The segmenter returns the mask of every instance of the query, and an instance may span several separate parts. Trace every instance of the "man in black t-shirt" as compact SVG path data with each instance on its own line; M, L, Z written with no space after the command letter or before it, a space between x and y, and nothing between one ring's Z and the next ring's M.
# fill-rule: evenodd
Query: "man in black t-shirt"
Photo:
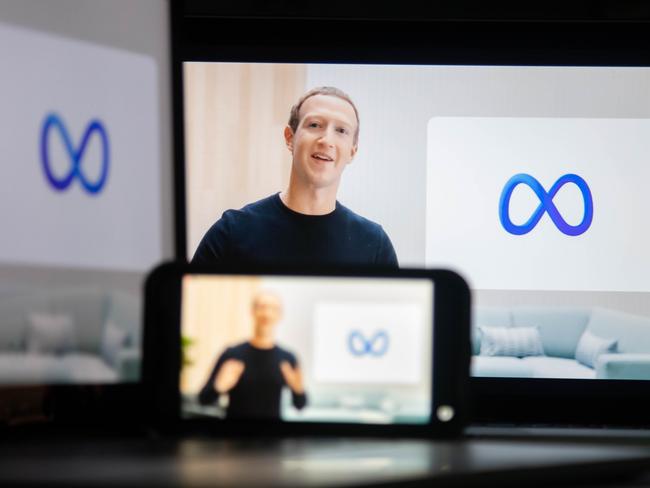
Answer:
M338 202L336 198L343 170L353 159L357 151L359 128L358 111L348 95L334 87L321 87L308 91L292 108L288 124L284 131L285 142L292 155L292 164L288 187L284 191L245 206L239 210L228 210L205 234L192 259L192 263L333 264L372 265L394 268L398 266L396 254L389 238L381 226L356 214Z
M302 374L295 355L275 343L275 327L281 318L282 308L279 297L269 292L261 292L253 300L252 310L254 325L252 338L248 341L226 349L219 357L205 385L199 394L199 402L204 405L216 403L220 395L228 395L229 399L225 417L242 419L259 418L280 419L280 402L282 389L287 386L291 392L293 405L300 410L306 406L307 399L303 383Z

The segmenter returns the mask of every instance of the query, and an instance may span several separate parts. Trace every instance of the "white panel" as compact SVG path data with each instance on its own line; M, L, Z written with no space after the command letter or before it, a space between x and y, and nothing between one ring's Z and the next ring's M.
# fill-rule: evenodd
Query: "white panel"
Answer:
M453 266L465 274L474 289L650 291L650 260L646 257L650 246L650 229L647 225L647 183L650 179L650 121L646 119L489 118L433 117L428 123L428 152L426 248L427 266ZM518 172L528 174L535 178L547 192L560 177L566 174L576 174L586 181L592 194L594 211L592 225L582 235L572 236L562 233L546 212L531 231L523 235L514 235L506 231L499 218L500 197L507 181ZM585 212L582 195L575 184L569 183L559 190L552 202L570 225L577 225ZM523 184L515 188L510 205L510 217L515 224L524 224L540 203L540 199L530 187Z
M337 383L379 383L414 384L419 382L421 377L421 345L425 339L422 309L416 304L338 303L321 303L316 305L314 315L315 332L314 337L314 377L317 381Z
M153 57L43 33L0 23L0 57L3 63L0 97L0 146L3 152L4 177L0 179L0 221L3 237L0 241L0 259L4 262L144 271L162 258L161 233L161 180L159 128L160 120L157 66ZM57 191L46 181L39 145L44 120L49 113L57 113L65 123L74 151L78 150L83 134L91 121L98 118L105 127L109 143L108 177L101 191L93 195L85 191L76 177L64 191ZM49 132L49 155L53 173L59 178L69 173L73 159L65 148L60 132L56 129ZM100 172L102 144L96 132L90 138L85 152L80 158L80 170L90 180L96 180Z

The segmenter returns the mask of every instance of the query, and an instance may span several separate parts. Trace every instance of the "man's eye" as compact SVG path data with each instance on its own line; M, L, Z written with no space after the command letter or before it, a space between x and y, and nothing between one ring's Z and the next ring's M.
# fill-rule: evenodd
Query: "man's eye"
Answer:
M348 134L348 130L346 128L340 127L336 130L340 133L343 134Z
M308 124L308 127L312 128L320 126L318 122L312 122Z

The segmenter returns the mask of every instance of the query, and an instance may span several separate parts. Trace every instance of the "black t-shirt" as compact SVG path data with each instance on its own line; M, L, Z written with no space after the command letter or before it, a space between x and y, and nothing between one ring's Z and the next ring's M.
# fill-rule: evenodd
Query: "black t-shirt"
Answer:
M337 201L334 212L324 215L306 215L293 211L284 204L278 193L236 210L229 210L206 232L191 262L203 264L223 263L268 264L373 265L396 268L399 264L391 241L381 226L356 214Z
M237 384L228 392L229 401L226 414L227 418L280 418L280 403L282 388L287 386L279 366L283 361L287 361L294 369L298 364L294 354L276 345L271 349L259 349L246 342L233 347L229 347L218 359L208 380L199 395L199 403L204 404L210 404L215 402L219 395L214 386L214 381L220 369L226 360L235 359L244 362L244 370ZM294 406L299 409L303 408L307 403L306 394L297 394L292 391L292 401Z

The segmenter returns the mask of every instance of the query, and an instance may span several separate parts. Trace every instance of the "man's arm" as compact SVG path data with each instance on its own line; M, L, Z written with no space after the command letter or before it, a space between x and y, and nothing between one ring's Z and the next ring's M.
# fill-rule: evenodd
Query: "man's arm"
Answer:
M200 405L206 405L215 403L220 394L215 387L216 379L225 363L232 359L231 354L231 349L227 348L220 356L216 362L214 367L204 386L201 390L198 397Z
M302 373L294 357L287 360L281 361L280 368L285 382L292 392L292 402L295 408L300 409L304 408L307 403L307 397L304 388Z
M219 394L227 393L237 385L245 369L245 365L241 360L235 359L227 359L218 372L214 381L214 388L217 392Z

